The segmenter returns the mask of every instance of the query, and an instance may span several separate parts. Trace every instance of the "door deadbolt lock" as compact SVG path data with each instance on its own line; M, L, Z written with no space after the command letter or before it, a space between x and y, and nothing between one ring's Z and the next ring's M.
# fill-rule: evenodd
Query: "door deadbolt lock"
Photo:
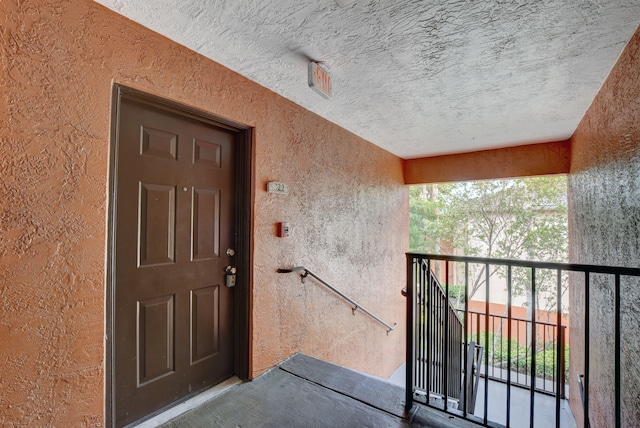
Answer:
M231 266L227 266L225 270L226 275L225 276L225 286L231 288L229 287L234 287L236 284L236 274L237 270L236 268Z
M228 248L226 251L226 255L230 257L234 256L235 254L235 250L231 248Z

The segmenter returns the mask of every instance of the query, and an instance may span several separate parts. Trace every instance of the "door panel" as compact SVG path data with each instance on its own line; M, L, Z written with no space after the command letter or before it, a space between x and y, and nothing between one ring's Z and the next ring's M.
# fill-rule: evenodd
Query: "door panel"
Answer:
M175 371L175 363L173 353L175 348L174 339L174 296L163 296L154 299L138 302L137 335L138 386L143 386Z
M192 223L192 260L209 260L220 256L220 190L216 189L193 189Z
M113 369L115 424L121 426L138 420L184 397L229 378L234 372L234 289L225 287L225 266L234 264L233 258L226 255L226 249L234 247L235 228L234 220L236 132L131 99L121 98L116 153L114 307Z
M175 134L142 126L141 129L142 133L141 144L141 154L147 156L155 156L163 158L177 159L177 140L178 136Z
M204 167L213 168L221 168L221 155L222 147L218 144L200 140L194 140L194 164Z
M217 285L197 290L191 291L191 365L199 363L208 358L215 356L219 350L219 302L220 286Z
M171 263L175 262L175 224L176 192L175 186L162 185L145 183L140 183L138 203L139 210L138 229L138 267Z

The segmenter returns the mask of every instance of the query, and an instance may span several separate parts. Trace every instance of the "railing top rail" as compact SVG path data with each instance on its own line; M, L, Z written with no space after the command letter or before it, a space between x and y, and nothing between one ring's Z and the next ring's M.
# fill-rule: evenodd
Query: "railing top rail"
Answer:
M626 276L640 276L640 268L635 268L597 265L550 262L532 261L505 259L448 255L423 253L417 252L407 252L407 257L414 258L449 261L508 266L525 267L530 267L538 269L563 270L570 271L596 273Z
M313 277L332 291L353 305L352 311L355 315L355 311L359 309L382 325L387 329L387 334L397 328L397 322L392 326L390 325L355 301L328 283L304 266L296 266L298 267L286 268L281 268L276 271L279 273L289 273L298 271L303 272L301 275L301 281L304 282L305 278L309 275Z

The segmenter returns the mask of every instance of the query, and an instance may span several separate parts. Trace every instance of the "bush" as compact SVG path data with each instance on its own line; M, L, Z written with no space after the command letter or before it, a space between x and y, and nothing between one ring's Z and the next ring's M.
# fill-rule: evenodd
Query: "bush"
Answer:
M511 344L511 369L524 374L528 374L532 364L532 357L529 347L518 343L515 339L507 339L506 337L493 333L489 333L488 338L489 347L488 358L488 364L506 369L509 355L509 341ZM547 349L539 349L535 355L535 373L537 377L552 379L555 377L556 360L557 357L555 347ZM472 340L484 347L485 345L485 336L484 332L480 332L478 336L473 335L468 341ZM565 344L565 379L568 379L569 346ZM482 363L485 364L485 357L484 354Z

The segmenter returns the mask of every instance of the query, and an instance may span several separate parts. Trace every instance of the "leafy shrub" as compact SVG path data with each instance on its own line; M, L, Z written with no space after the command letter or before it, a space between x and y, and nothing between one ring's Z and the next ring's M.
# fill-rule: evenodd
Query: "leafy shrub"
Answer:
M532 359L530 347L520 344L516 339L509 339L503 336L490 332L488 336L489 351L488 356L488 364L494 366L506 369L508 364L509 352L509 341L511 344L511 369L524 374L528 374L531 368L532 363ZM539 349L535 354L535 373L537 377L552 379L555 377L556 361L557 356L555 346L547 349ZM484 330L477 335L470 336L469 341L474 341L478 344L484 347L486 344ZM568 378L569 345L565 345L565 379L569 379ZM483 354L483 365L487 361Z

